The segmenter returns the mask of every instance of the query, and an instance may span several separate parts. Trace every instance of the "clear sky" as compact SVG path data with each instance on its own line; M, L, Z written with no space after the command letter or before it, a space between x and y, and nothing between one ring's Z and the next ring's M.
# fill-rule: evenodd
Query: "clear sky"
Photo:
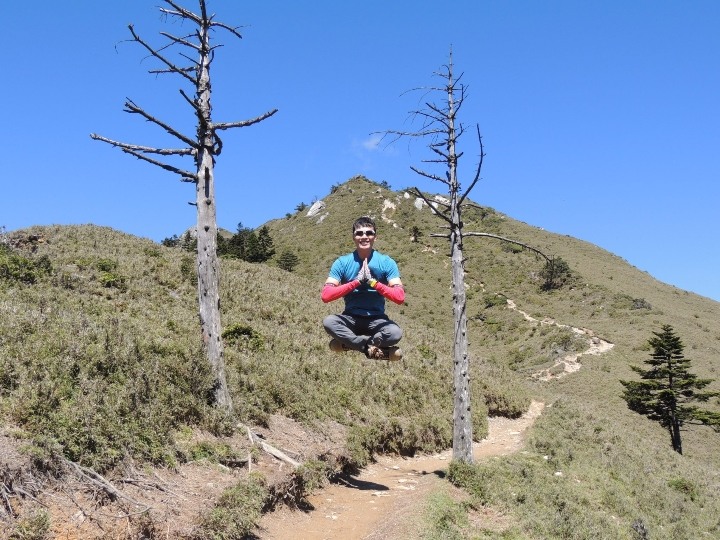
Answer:
M461 120L481 128L486 153L482 179L471 195L475 201L530 224L597 244L663 281L720 301L720 256L718 249L720 186L720 3L716 0L443 0L312 0L209 0L210 11L227 24L243 26L243 40L218 32L215 43L222 43L213 66L214 120L239 121L278 107L277 115L257 126L224 132L224 148L216 169L218 225L234 231L239 223L253 228L327 194L331 186L360 173L398 189L413 185L429 191L442 191L444 186L418 178L408 167L427 156L421 144L378 145L373 132L407 128L408 111L418 107L420 94L403 94L406 90L433 83L432 73L445 63L452 44L455 65L469 91ZM3 105L4 193L0 224L9 231L33 225L94 223L160 241L195 224L194 185L88 137L93 132L121 141L157 147L178 145L163 133L122 108L126 97L191 136L194 132L192 113L177 91L183 84L177 78L147 74L156 66L136 44L128 43L130 22L146 40L160 45L159 30L182 36L189 28L162 21L155 0L42 2L2 2L4 68L0 96ZM462 173L469 180L475 167L477 150L468 136ZM196 0L179 0L182 5L197 10Z

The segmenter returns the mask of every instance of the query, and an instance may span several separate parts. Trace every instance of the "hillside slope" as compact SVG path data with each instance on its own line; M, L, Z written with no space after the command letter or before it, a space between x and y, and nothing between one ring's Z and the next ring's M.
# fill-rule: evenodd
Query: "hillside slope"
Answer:
M689 446L683 457L672 452L667 433L658 425L626 409L619 380L636 377L628 366L641 364L648 355L647 341L662 324L671 324L686 344L686 356L693 360L693 370L698 376L716 379L711 388L719 391L718 362L720 355L720 303L660 282L614 255L584 241L547 232L486 208L467 211L464 217L466 230L490 232L526 243L567 261L574 276L564 288L549 292L540 291L538 274L543 265L531 255L486 238L466 238L469 332L474 377L482 379L496 367L511 368L532 396L550 404L530 438L528 455L507 459L502 467L483 468L481 504L498 505L515 516L520 528L534 538L639 538L644 529L657 538L720 537L720 522L714 517L720 488L720 457L717 434L706 428L688 426L682 435ZM321 201L325 208L312 217L306 211L268 224L285 249L306 245L323 247L320 251L298 250L302 263L297 271L321 282L334 255L350 249L350 224L357 215L372 215L380 225L377 249L390 253L399 261L407 293L404 316L450 336L450 276L446 241L430 237L430 233L441 231L441 221L405 191L393 192L360 176L338 186ZM611 351L600 356L582 356L582 369L573 375L543 383L534 380L531 374L550 367L563 355L586 348L587 344L563 325L581 328L615 345ZM518 309L541 321L559 323L540 325L525 320ZM418 243L411 240L413 226L422 232ZM406 342L421 341L422 335L407 334ZM705 406L718 411L720 403L713 401Z
M438 217L404 191L394 192L359 176L334 187L318 213L308 217L307 210L268 223L277 251L292 250L301 260L293 274L269 265L223 260L221 298L229 380L238 418L219 417L208 404L210 381L198 347L193 255L97 226L36 227L10 234L12 249L2 255L11 271L0 282L0 410L4 420L3 441L30 445L36 471L51 472L64 459L117 478L141 463L182 471L186 466L230 467L230 472L183 521L185 534L202 521L200 514L227 485L244 478L249 445L234 423L241 420L324 475L344 467L366 464L375 453L433 452L449 446L452 426L450 273L446 242L429 235L440 230ZM530 538L562 538L563 527L573 527L577 538L631 538L638 519L652 531L677 531L668 537L693 538L688 531L716 534L720 486L717 435L704 429L686 431L686 456L675 456L662 429L625 408L618 380L634 376L628 367L647 357L646 341L661 324L670 323L683 339L697 375L715 378L720 344L720 304L663 284L611 254L585 242L528 226L489 209L477 208L464 215L467 230L487 231L522 241L569 262L574 277L564 288L549 292L540 291L542 261L490 239L466 238L468 299L475 433L479 439L486 433L486 414L519 417L534 397L549 404L528 442L528 453L498 461L482 471L485 486L477 504L494 505L513 516L514 526ZM380 228L376 248L398 260L408 295L404 306L388 306L389 315L403 326L405 358L400 364L373 363L356 354L332 355L320 321L341 306L321 303L318 292L335 257L351 250L350 225L355 217L366 214L375 217ZM543 383L531 376L569 353L585 351L589 343L568 327L578 327L615 345L603 356L583 356L579 372ZM25 513L6 508L3 519L16 523ZM32 502L15 491L5 489L6 500ZM171 524L172 518L150 514L157 523ZM545 325L526 319L518 309L540 321L556 321ZM283 468L266 463L268 477ZM413 226L422 233L417 242L410 240Z

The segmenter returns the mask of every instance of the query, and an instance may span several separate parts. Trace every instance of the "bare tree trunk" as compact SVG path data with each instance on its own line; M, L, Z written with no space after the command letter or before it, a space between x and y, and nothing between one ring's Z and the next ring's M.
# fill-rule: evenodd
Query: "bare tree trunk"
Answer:
M197 211L197 259L199 314L201 328L202 344L215 379L214 392L216 405L228 412L232 412L232 400L227 386L221 328L219 288L220 276L220 266L217 254L217 240L216 209L214 187L214 152L215 138L210 128L211 124L210 54L208 19L204 15L200 30L200 51L197 93L198 137L200 144L196 160L197 166L196 201Z
M476 172L469 185L462 193L458 177L458 160L464 154L455 148L464 131L463 123L457 121L457 114L465 99L465 88L453 74L452 50L450 60L444 71L436 74L444 80L443 87L432 87L428 90L443 92L443 100L439 103L426 103L426 108L412 111L412 115L420 119L422 126L418 131L385 131L384 135L393 135L397 137L423 137L430 141L428 148L433 152L433 159L427 159L422 162L445 167L444 175L438 174L411 166L412 170L421 176L448 186L449 203L429 200L417 187L411 190L434 210L441 206L445 209L437 210L436 215L445 222L449 232L429 235L446 238L450 241L452 276L454 332L453 341L453 375L454 397L453 422L453 460L473 463L473 429L471 407L469 352L467 330L466 298L464 272L463 236L480 236L494 238L526 247L549 260L542 252L526 244L490 233L464 231L461 213L466 198L480 179L484 150L478 126L477 133L480 152Z
M466 305L462 240L460 229L451 233L452 251L451 261L452 265L452 272L454 331L454 344L453 348L454 370L453 384L454 388L453 436L453 459L473 463L472 444L473 440L470 395L470 387Z
M448 99L447 120L447 157L450 203L450 237L453 297L454 337L453 351L454 373L453 379L454 391L453 432L453 459L469 463L473 462L472 446L473 442L470 389L465 285L461 211L459 200L459 183L457 175L456 131L455 126L456 106L453 93L454 89L452 67L451 61L448 67L448 79L450 83L447 88Z
M203 346L215 378L215 404L229 412L232 410L232 402L227 385L221 329L219 288L220 276L220 266L217 254L217 228L214 186L214 152L215 138L210 128L211 123L210 86L210 61L209 28L204 15L201 37L200 67L197 96L199 121L198 134L201 144L197 159L197 183L196 193L197 215L197 258L199 313Z
M164 68L150 71L155 74L168 73L179 76L191 84L196 94L192 100L182 89L180 94L193 109L197 118L197 139L182 134L171 126L150 114L130 100L125 103L126 112L140 115L180 140L187 147L179 148L158 148L125 143L91 133L92 138L112 145L131 155L179 175L184 182L194 182L196 186L197 228L197 259L199 314L203 350L214 377L214 404L229 413L233 408L226 377L221 326L219 293L220 267L217 252L217 231L214 183L214 159L221 152L222 144L217 131L253 125L275 114L277 108L252 119L236 122L212 122L210 67L215 51L210 42L210 30L221 28L240 38L237 28L222 23L207 14L205 0L198 0L200 15L181 7L175 0L163 0L171 8L159 8L163 14L197 26L197 30L185 37L177 37L167 33L161 33L170 42L163 47L154 48L137 34L132 25L128 25L134 41L142 45ZM194 156L196 172L187 171L152 157L153 155L166 156ZM197 63L184 53L177 55L184 62L190 59L191 65L183 67L165 55L172 45L198 53Z

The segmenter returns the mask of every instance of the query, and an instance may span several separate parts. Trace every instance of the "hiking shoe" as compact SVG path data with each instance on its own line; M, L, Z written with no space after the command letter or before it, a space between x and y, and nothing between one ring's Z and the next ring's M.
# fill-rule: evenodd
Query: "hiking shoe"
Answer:
M335 338L333 338L329 343L329 347L331 351L338 353L346 352L350 350L348 347Z
M393 361L397 361L401 359L403 355L402 350L397 347L379 347L369 344L368 343L366 354L367 358L373 359Z

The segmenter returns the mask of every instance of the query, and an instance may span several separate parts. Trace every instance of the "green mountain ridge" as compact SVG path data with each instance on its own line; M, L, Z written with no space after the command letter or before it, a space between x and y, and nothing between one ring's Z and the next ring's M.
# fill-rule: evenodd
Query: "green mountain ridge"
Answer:
M674 456L665 430L626 409L619 380L634 377L628 365L641 363L648 353L647 340L661 324L670 323L683 340L697 375L716 379L720 346L720 303L663 284L614 255L587 242L541 230L480 206L464 212L465 230L492 233L518 240L569 262L572 279L558 290L541 291L542 259L489 238L465 238L465 250L475 435L484 436L487 414L517 416L536 398L549 405L536 427L525 454L497 461L482 470L485 486L476 503L495 505L514 516L517 538L637 538L638 520L659 538L720 537L720 462L717 433L690 426L684 435L686 456ZM450 272L447 241L430 235L441 232L442 221L406 191L393 191L360 176L338 185L323 199L324 209L309 218L306 210L267 223L278 255L288 249L300 259L294 271L229 259L222 260L221 302L230 388L240 420L260 425L275 413L313 426L333 421L347 427L346 459L361 466L377 452L435 451L450 445L452 392ZM98 226L40 226L8 234L15 246L4 256L34 274L33 281L0 278L0 407L7 430L43 449L54 448L70 460L110 472L128 455L140 461L175 466L188 458L177 437L185 429L205 429L221 436L232 428L208 406L209 377L198 347L194 254ZM352 250L350 224L359 215L371 215L378 223L377 249L397 259L408 296L403 306L388 305L388 314L404 328L405 360L398 364L373 363L358 355L330 353L321 318L342 308L339 302L323 305L318 295L334 258ZM580 372L544 383L531 376L569 353L586 351L589 343L567 327L578 327L615 345L611 351L598 356L582 356ZM508 306L507 299L535 319L558 324L534 324ZM412 242L413 228L422 234Z

